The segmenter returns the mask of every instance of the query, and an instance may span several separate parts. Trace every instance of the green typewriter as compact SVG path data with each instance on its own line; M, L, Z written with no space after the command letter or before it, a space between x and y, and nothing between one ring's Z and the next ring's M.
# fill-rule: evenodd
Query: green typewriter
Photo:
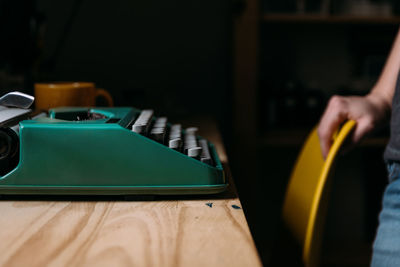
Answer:
M85 195L143 195L210 194L222 192L228 187L223 168L213 144L196 134L197 129L193 127L184 129L180 124L170 124L165 117L155 117L153 110L139 110L131 107L97 108L67 107L53 109L48 112L33 116L28 107L33 100L30 96L15 92L0 98L0 195L11 194L70 195L74 194Z

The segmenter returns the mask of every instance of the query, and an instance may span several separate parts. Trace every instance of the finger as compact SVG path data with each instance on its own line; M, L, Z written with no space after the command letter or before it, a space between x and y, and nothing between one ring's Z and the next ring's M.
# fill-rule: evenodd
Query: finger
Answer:
M324 157L326 157L332 144L332 137L334 133L345 120L348 119L348 114L347 105L345 100L338 97L332 97L329 103L327 108L322 117L318 129L318 133L320 141L321 151Z
M353 144L356 144L360 142L362 138L366 136L368 133L372 131L374 127L373 126L370 119L366 118L365 118L358 120L355 128L351 137L351 140Z

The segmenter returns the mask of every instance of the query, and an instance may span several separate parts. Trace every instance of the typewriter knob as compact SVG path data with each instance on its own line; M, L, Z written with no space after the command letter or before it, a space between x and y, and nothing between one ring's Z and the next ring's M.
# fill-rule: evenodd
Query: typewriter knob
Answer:
M13 169L18 163L19 138L16 133L12 130L8 128L1 128L0 131L0 175L4 175Z
M8 135L3 132L5 131L0 131L0 160L7 158L10 153L11 149L11 139Z

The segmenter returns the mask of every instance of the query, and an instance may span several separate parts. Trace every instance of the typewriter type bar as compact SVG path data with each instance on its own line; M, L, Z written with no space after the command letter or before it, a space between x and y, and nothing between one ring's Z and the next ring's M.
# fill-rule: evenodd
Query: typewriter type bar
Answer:
M150 109L146 110L143 110L138 117L132 126L132 131L133 131L140 134L147 135L153 116L154 111Z
M132 126L132 131L146 136L146 133L149 132L148 137L162 144L166 145L170 148L183 153L192 158L197 159L204 163L211 165L213 164L207 141L203 139L198 140L196 135L198 128L194 127L190 127L185 130L184 138L182 138L182 128L181 124L174 124L170 126L169 135L166 142L166 134L168 130L167 119L166 117L157 117L152 125L151 121L153 117L153 110L143 110L138 117Z
M158 118L157 118L150 132L150 137L154 140L160 143L164 144L165 137L167 128L167 118L165 117L160 117Z
M170 127L170 131L168 143L169 148L171 148L178 151L181 151L182 145L182 126L179 124L174 124Z
M191 128L187 128L185 132L184 147L184 152L190 157L199 159L198 158L200 157L202 150L202 149L198 144L197 140L196 133L198 130L198 128L194 127L189 127Z
M204 139L200 139L199 142L201 149L202 147L202 152L200 158L201 161L207 164L211 165L213 164L211 156L208 145L208 141Z

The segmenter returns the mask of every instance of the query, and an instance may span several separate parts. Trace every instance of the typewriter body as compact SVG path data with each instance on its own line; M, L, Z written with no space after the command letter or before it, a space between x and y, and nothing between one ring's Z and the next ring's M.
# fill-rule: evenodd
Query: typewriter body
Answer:
M0 194L31 194L130 195L143 194L147 195L162 194L211 194L224 191L227 186L222 165L213 144L197 135L195 128L181 129L180 124L170 124L165 117L156 118L151 110L140 110L128 107L99 108L66 107L53 109L47 114L18 121L17 140L19 144L19 156L12 168L2 173L0 180Z

